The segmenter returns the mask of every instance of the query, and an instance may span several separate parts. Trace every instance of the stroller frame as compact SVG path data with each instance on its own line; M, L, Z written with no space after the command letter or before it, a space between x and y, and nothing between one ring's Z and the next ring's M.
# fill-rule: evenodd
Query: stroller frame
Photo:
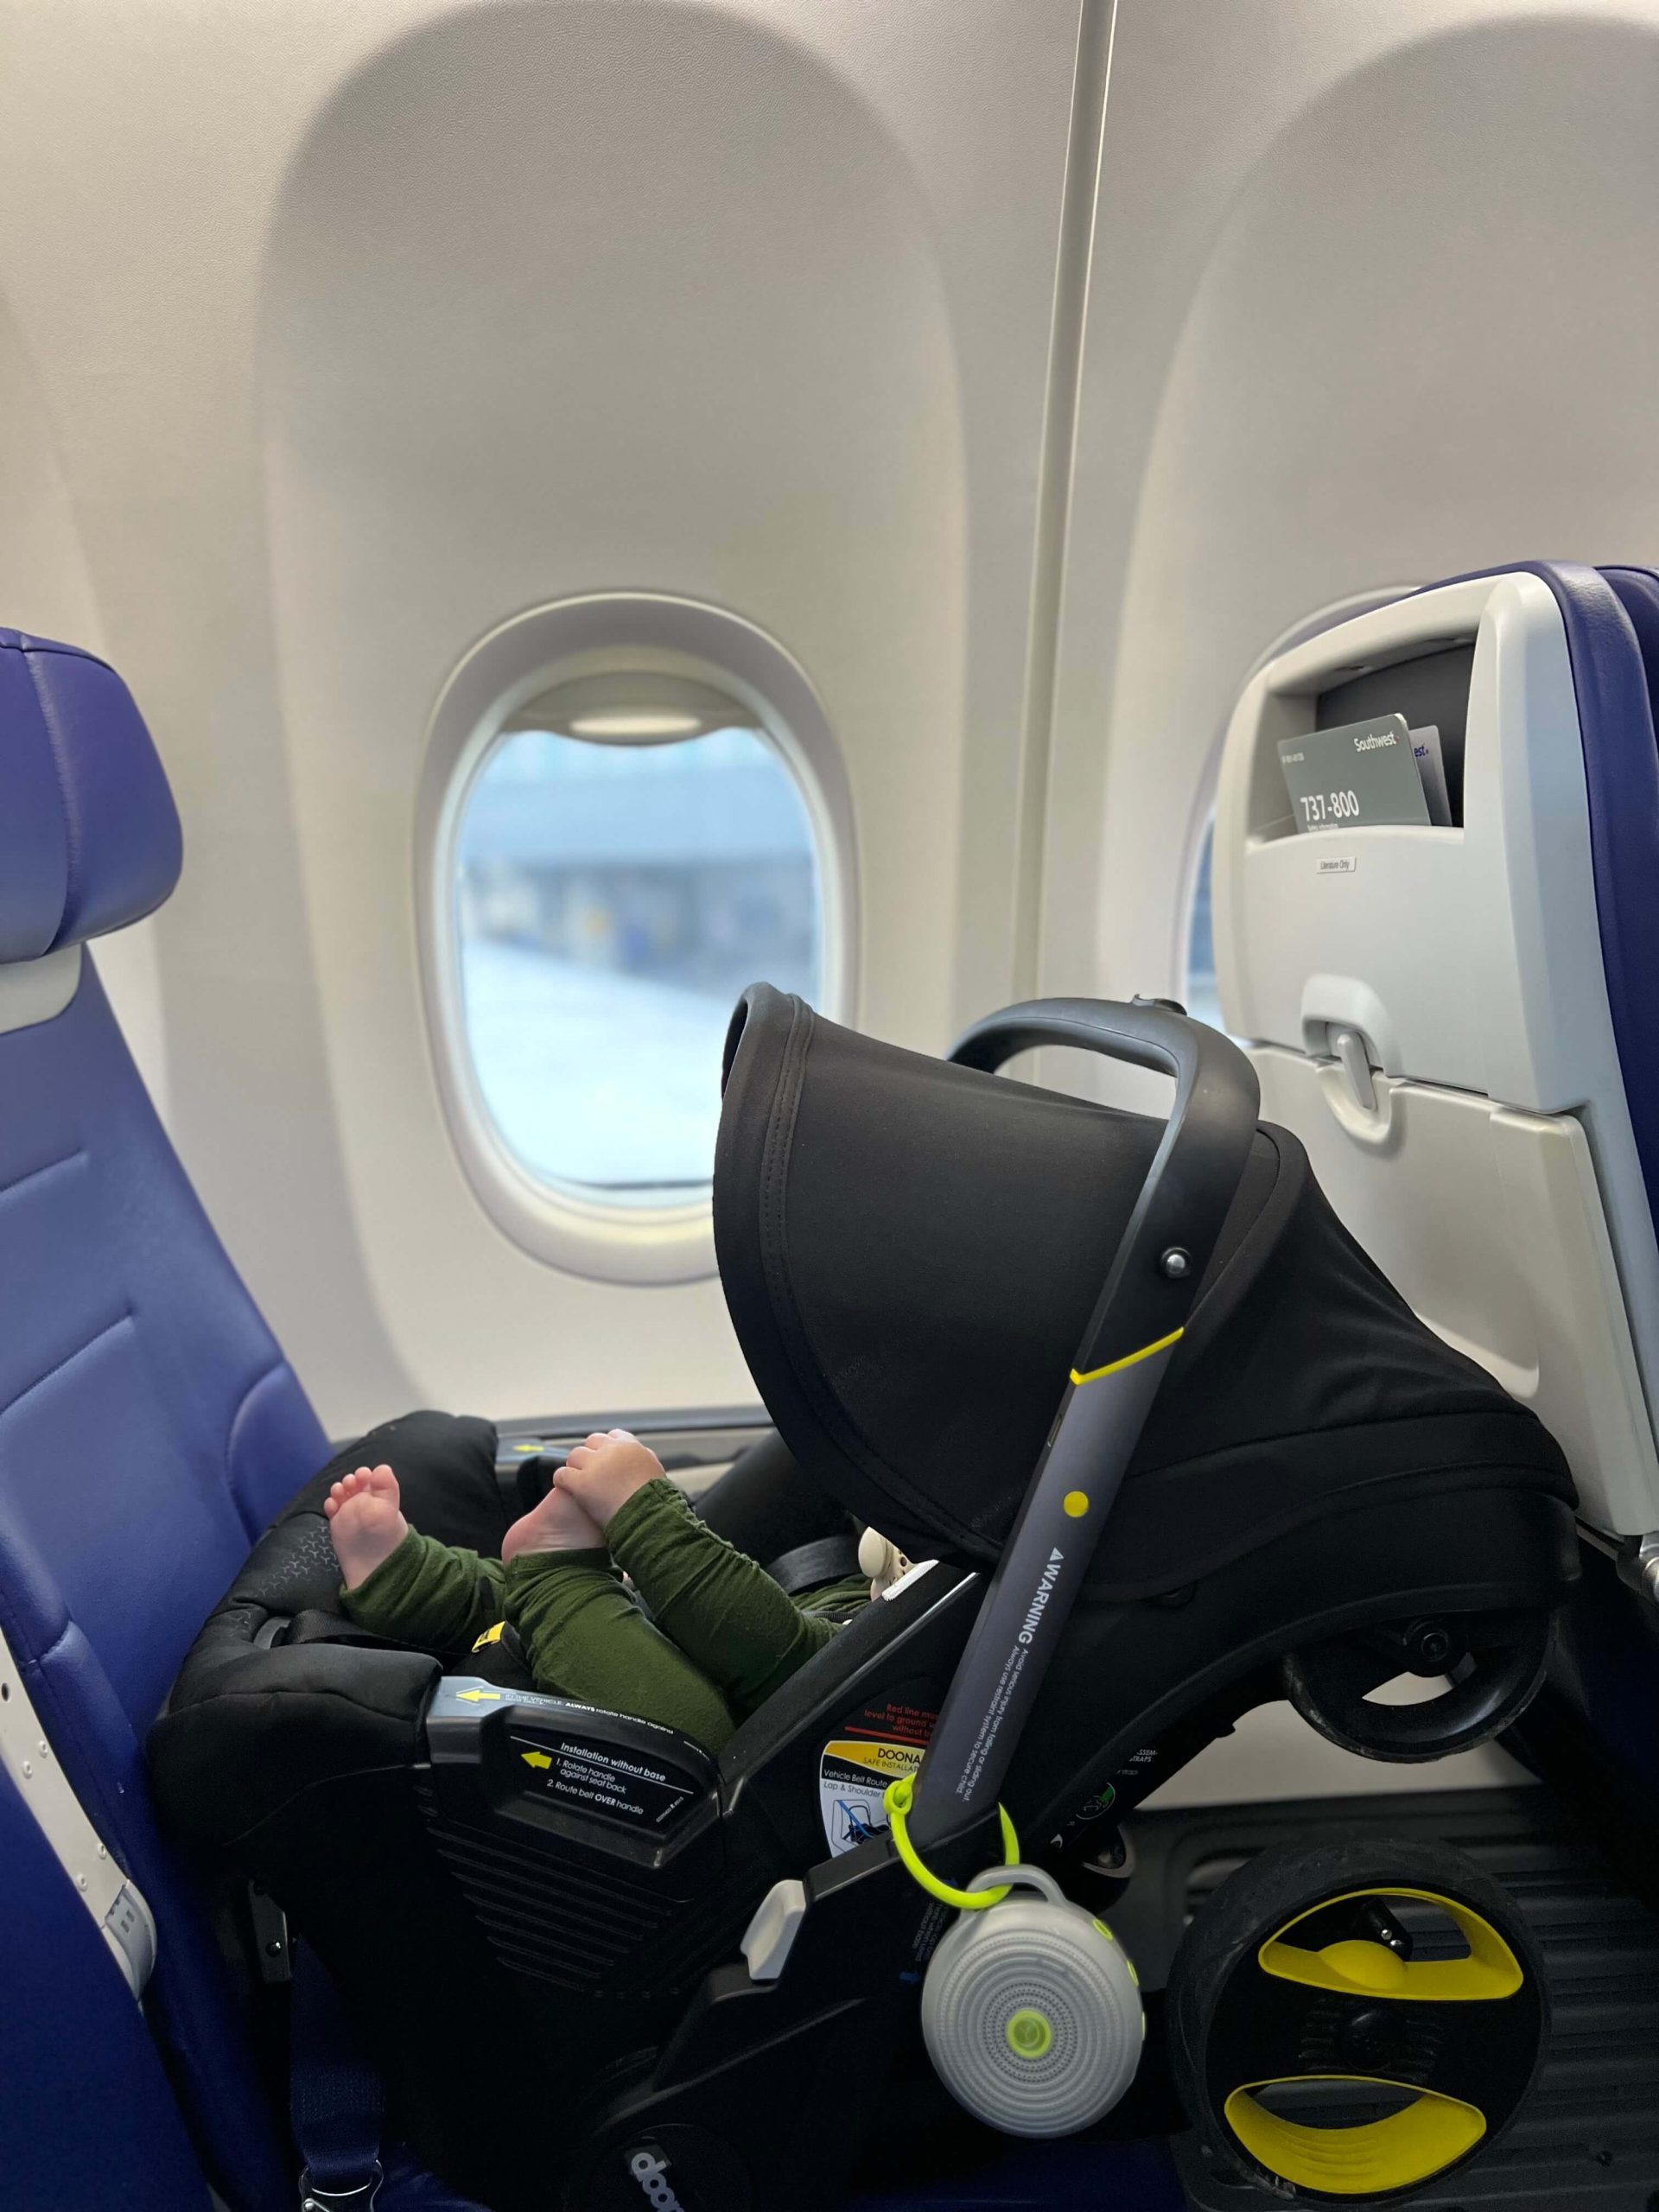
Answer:
M1243 1175L1255 1130L1256 1078L1230 1040L1163 1005L1048 1001L1015 1007L976 1026L952 1057L984 1071L1035 1046L1076 1046L1174 1077L1174 1105L1077 1354L1011 1534L988 1580L939 1565L855 1620L738 1732L716 1764L671 1730L463 1678L410 1651L357 1649L323 1632L268 1649L296 1605L328 1604L328 1567L289 1520L264 1538L193 1656L151 1745L159 1791L176 1813L213 1791L214 1812L191 1825L282 1902L349 1996L378 1984L364 2020L388 2068L393 2114L426 2158L502 2212L545 2212L556 2174L570 2212L677 2203L687 2212L810 2212L839 2202L896 2068L919 2056L918 1983L952 1915L939 1896L1003 1859L998 1803L1010 1784L1035 1858L1076 1874L1090 1856L1103 1808L1127 1808L1254 1704L1283 1694L1279 1662L1307 1644L1444 1614L1547 1619L1577 1570L1571 1504L1525 1491L1475 1544L1456 1501L1422 1495L1404 1518L1389 1497L1339 1503L1351 1573L1330 1587L1327 1528L1289 1529L1274 1542L1274 1607L1263 1610L1260 1567L1243 1559L1160 1599L1097 1603L1071 1638L1063 1634ZM866 1713L938 1703L899 1842L885 1833L826 1859L816 1822L818 1748ZM298 1792L273 1791L226 1688L328 1699L331 1725L372 1675L374 1723L350 1719ZM369 1830L391 1839L385 1916L418 1919L451 1978L438 1995L400 1960L407 1945L337 1893L340 1834ZM469 2018L501 2018L501 2046L489 2055L430 2046L460 1999ZM587 1802L551 1783L582 1768L632 1777L633 1805ZM495 2113L545 2106L550 2069L580 2096L556 2127L496 2128ZM833 2120L804 2152L803 2107Z
M1174 1077L1177 1090L1167 1126L1077 1357L1009 1542L991 1581L922 1765L909 1824L914 1842L940 1841L994 1806L1025 1719L1034 1703L1236 1192L1255 1133L1260 1088L1245 1055L1218 1033L1154 1004L1117 1006L1077 1001L1019 1004L975 1026L951 1057L990 1072L1020 1052L1041 1046L1071 1045Z

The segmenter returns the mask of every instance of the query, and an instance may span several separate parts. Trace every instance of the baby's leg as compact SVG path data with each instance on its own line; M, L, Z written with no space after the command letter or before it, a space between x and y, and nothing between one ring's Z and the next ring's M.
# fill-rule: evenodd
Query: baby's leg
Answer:
M507 1563L521 1554L560 1551L604 1550L605 1539L599 1527L569 1492L554 1486L536 1506L511 1526L503 1538L501 1557Z
M499 1558L500 1539L511 1518L497 1474L497 1439L493 1425L482 1419L426 1410L408 1413L380 1424L342 1446L294 1498L290 1510L321 1514L333 1483L355 1469L390 1464L399 1482L401 1509L411 1525L444 1541Z
M409 1534L409 1525L400 1509L398 1481L391 1466L384 1464L372 1468L360 1467L334 1484L322 1505L346 1588L356 1589L397 1550Z
M636 1438L620 1429L593 1436L572 1452L556 1480L603 1526L611 1553L649 1606L652 1621L712 1685L740 1711L752 1711L835 1634L839 1620L804 1612L760 1566L706 1526L669 1482L657 1457Z
M345 1583L343 1603L347 1617L377 1634L420 1646L438 1655L470 1654L478 1638L503 1618L505 1571L499 1562L412 1530L400 1509L397 1479L389 1465L358 1469L334 1486L323 1505Z
M525 1546L517 1550L506 1573L506 1615L518 1630L538 1689L681 1730L710 1751L717 1751L733 1732L734 1718L719 1690L639 1611L601 1548Z

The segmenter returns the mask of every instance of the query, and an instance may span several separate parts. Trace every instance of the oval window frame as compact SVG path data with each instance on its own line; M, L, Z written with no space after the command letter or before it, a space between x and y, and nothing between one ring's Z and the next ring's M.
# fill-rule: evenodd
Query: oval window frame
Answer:
M703 602L658 594L608 592L556 601L512 617L478 641L444 683L427 727L416 803L415 893L421 976L429 1049L448 1131L468 1183L491 1220L524 1252L563 1272L618 1284L668 1284L702 1280L716 1272L709 1194L667 1205L619 1204L535 1177L507 1147L485 1104L466 1028L456 908L455 840L471 786L509 719L541 694L588 677L669 674L714 687L743 707L794 777L812 828L817 856L822 925L821 1009L834 1019L848 1018L856 960L856 851L850 787L826 712L805 672L783 646L746 618Z

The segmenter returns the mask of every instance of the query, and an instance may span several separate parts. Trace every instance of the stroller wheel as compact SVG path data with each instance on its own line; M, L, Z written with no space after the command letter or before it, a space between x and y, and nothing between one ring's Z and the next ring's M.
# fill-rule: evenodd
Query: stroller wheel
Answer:
M1528 1706L1543 1678L1554 1617L1532 1610L1423 1617L1300 1649L1281 1663L1285 1693L1294 1707L1319 1733L1346 1750L1379 1760L1408 1763L1433 1760L1475 1747L1508 1726ZM1380 1703L1371 1694L1408 1672L1448 1681L1440 1694L1413 1703Z
M1440 1845L1357 1840L1315 1848L1285 1847L1265 1852L1225 1882L1190 1926L1172 1968L1166 2002L1171 2061L1180 2096L1210 2159L1228 2174L1294 2202L1407 2198L1491 2144L1522 2106L1542 2060L1548 2009L1536 1949L1511 1900L1460 1853Z

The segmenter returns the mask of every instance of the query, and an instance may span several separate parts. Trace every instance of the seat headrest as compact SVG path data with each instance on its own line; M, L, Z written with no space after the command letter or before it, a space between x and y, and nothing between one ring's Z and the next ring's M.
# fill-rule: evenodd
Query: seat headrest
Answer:
M177 881L181 859L181 829L167 779L145 725L124 682L106 664L76 648L0 628L0 964L28 961L136 922L163 902Z

